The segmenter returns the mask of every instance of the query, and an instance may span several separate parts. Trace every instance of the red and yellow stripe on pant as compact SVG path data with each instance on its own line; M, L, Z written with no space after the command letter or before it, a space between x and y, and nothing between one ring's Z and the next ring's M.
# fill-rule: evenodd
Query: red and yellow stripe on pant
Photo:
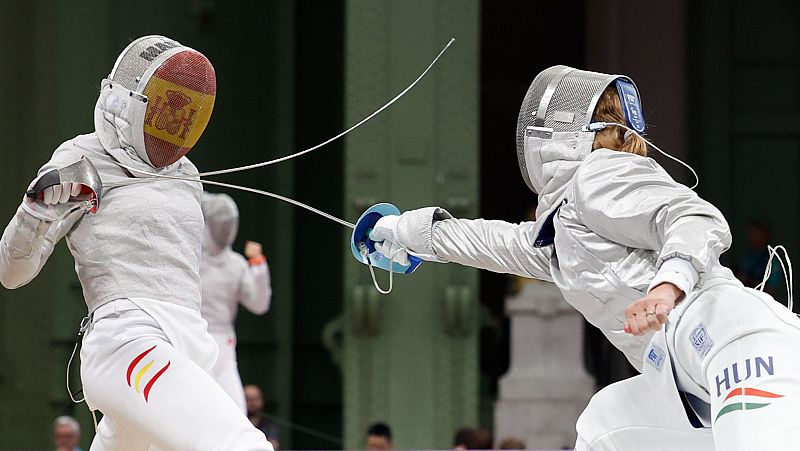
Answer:
M134 388L136 393L140 393L140 389L142 385L143 379L149 378L144 384L142 393L146 402L149 402L149 395L152 388L156 381L166 372L172 361L168 362L150 377L148 375L152 373L149 371L155 362L155 360L151 360L143 365L139 365L151 351L155 349L157 345L155 345L140 354L132 360L128 367L126 377L128 386ZM138 365L138 370L134 376L133 374Z

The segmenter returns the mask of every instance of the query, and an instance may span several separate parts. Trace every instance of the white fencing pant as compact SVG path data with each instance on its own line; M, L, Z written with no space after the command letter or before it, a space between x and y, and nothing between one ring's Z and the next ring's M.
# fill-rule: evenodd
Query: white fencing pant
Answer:
M731 451L789 449L800 442L800 336L800 319L767 295L732 283L722 283L702 291L692 303L670 315L667 332L657 332L646 349L643 374L607 387L595 395L579 419L577 426L579 439L575 449L596 451L701 450ZM689 422L677 390L691 393L707 404L707 415L698 409L702 421L711 428L693 428Z
M710 415L707 421L712 424L716 449L728 451L751 450L772 450L800 448L800 338L800 319L768 295L758 291L731 284L723 284L706 291L688 307L672 332L668 333L676 353L676 372L678 384L683 390L691 392L710 404Z
M81 376L87 403L91 409L100 410L104 415L91 446L91 451L121 450L245 450L273 451L272 447L261 432L256 429L230 398L201 367L173 346L155 319L127 299L107 304L97 309L81 350Z
M575 447L576 451L714 451L714 445L710 429L694 429L685 412L671 370L670 355L663 353L658 355L660 371L653 367L645 366L643 374L609 385L594 395L578 420L576 427L579 437ZM662 332L662 344L657 345L662 349L666 349L665 340Z
M246 405L242 382L239 373L236 352L236 337L231 334L225 334L211 333L219 348L219 352L217 360L210 372L211 375L214 379L234 401L243 413L246 413Z

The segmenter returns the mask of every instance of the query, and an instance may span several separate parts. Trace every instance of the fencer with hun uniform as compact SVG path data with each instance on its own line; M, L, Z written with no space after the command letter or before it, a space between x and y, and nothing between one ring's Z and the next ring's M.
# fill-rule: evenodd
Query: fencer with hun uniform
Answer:
M201 204L205 223L200 271L202 286L202 298L201 315L208 323L208 330L219 346L219 355L210 373L236 403L242 412L246 413L245 395L238 369L236 354L236 335L234 325L240 302L247 310L257 315L264 314L269 310L272 292L269 268L260 243L245 241L244 257L233 251L232 246L239 227L239 211L233 199L229 195L204 192Z
M203 54L163 36L146 36L133 41L119 56L108 78L103 81L94 114L95 131L66 141L57 148L30 187L56 169L63 169L84 158L92 162L104 186L94 215L74 205L83 187L77 181L65 181L45 189L41 198L25 198L4 232L0 244L0 280L6 288L18 288L35 278L61 238L66 238L90 314L81 349L81 378L87 406L104 414L91 446L91 451L164 449L273 450L263 433L257 430L208 372L217 359L217 346L200 314L201 292L200 265L203 224L201 201L202 190L196 167L184 156L198 140L209 120L216 93L216 80L213 66ZM168 179L142 183L150 173L179 177L193 181Z
M429 207L380 218L370 234L380 252L407 266L407 251L432 262L450 262L554 282L566 299L608 338L642 374L598 391L577 422L578 450L751 450L777 450L797 447L800 437L800 319L768 295L743 286L718 259L732 241L724 215L689 188L673 180L656 161L648 158L638 90L630 78L554 66L537 75L524 98L517 126L517 152L523 179L538 196L537 221L512 224L503 221L457 219L441 208Z

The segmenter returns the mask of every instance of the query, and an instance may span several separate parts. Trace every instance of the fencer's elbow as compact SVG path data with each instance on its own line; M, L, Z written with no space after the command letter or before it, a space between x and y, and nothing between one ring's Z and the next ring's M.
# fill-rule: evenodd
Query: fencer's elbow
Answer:
M270 297L267 297L266 302L259 305L252 309L251 312L256 315L263 315L269 311L271 305L271 301Z
M717 227L714 234L720 248L721 248L723 252L727 250L731 247L732 243L732 235L728 226L727 222L722 221Z
M249 310L256 315L262 315L268 312L271 306L271 290L266 293L265 297L261 302L253 306L255 307Z
M7 289L14 289L19 288L29 283L36 275L39 271L32 271L33 268L27 264L28 262L21 262L9 257L8 252L0 252L0 284Z
M4 288L9 289L16 289L21 287L27 283L27 280L18 277L14 277L14 275L6 271L2 271L0 274L0 283Z
M725 249L729 249L732 244L732 236L729 230L724 236L722 242L725 248Z

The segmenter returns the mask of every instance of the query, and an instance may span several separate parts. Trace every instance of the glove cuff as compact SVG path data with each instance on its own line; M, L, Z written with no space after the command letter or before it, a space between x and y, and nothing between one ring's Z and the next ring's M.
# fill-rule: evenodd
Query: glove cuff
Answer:
M248 259L248 264L251 266L258 266L266 263L267 261L266 256L262 255Z
M437 221L454 218L445 210L438 207L427 207L421 209L406 211L400 217L397 227L397 238L400 244L413 253L421 255L427 260L444 261L435 256L432 238L433 228Z

